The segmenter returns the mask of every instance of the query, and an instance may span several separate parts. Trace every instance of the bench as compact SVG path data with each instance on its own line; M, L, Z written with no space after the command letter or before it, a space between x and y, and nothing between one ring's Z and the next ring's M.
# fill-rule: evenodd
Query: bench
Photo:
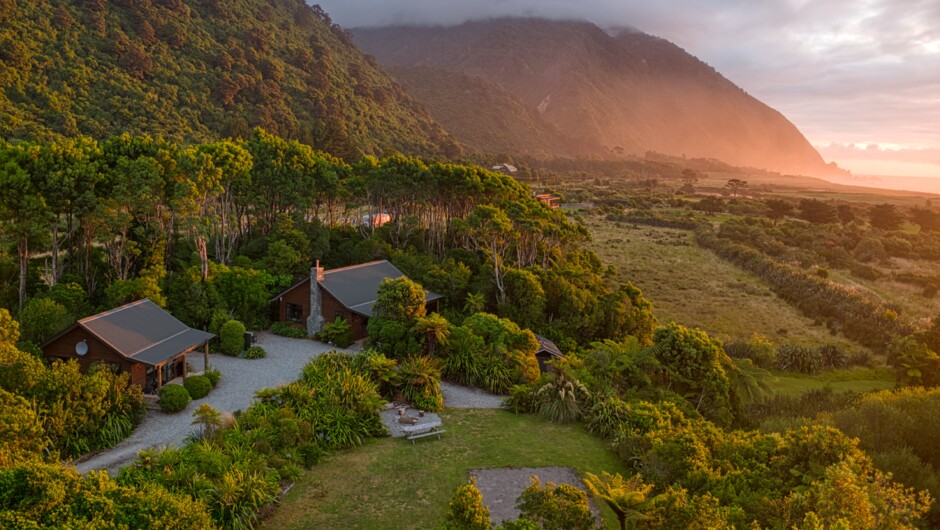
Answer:
M437 435L439 439L441 434L447 431L442 428L442 423L438 420L419 424L402 427L402 431L406 434L406 438L412 441L413 445L415 439L428 436Z

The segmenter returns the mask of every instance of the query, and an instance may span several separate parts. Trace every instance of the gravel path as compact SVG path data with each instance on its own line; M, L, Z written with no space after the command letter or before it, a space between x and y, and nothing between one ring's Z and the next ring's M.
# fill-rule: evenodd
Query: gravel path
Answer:
M530 484L531 476L539 476L543 488L549 481L558 484L570 484L586 492L583 482L575 471L568 467L543 467L541 468L513 468L475 469L470 471L470 475L476 478L476 484L483 496L483 502L489 508L491 519L494 525L499 525L506 521L517 519L520 513L516 505L516 501L519 496ZM600 511L589 496L591 510L600 523Z
M159 411L148 411L144 420L128 438L111 448L75 463L78 470L84 472L91 470L107 470L114 475L118 469L132 463L139 451L162 446L180 446L195 429L191 424L193 411L202 403L207 403L218 410L231 412L248 409L257 390L273 387L291 382L299 378L302 367L312 358L336 348L320 342L282 337L266 332L256 334L258 344L265 348L267 355L264 359L249 360L216 354L210 355L210 366L220 371L222 375L220 382L205 398L191 402L184 411L174 414L165 414ZM202 367L202 354L190 356L189 361L197 371Z
M494 395L478 389L465 387L447 382L441 381L441 389L443 394L445 407L452 408L501 408L503 400L509 396Z

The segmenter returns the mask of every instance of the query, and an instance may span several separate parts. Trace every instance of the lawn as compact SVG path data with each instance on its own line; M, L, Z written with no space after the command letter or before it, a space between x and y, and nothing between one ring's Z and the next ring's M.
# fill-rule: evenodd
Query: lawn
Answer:
M858 349L857 345L840 336L832 336L824 326L818 325L771 292L770 288L759 278L736 267L697 245L691 232L677 229L659 228L612 222L591 215L585 220L593 237L592 248L604 261L617 267L622 278L634 282L653 303L654 311L660 323L676 322L688 326L696 326L721 339L746 339L756 332L776 343L790 343L810 346L826 343L839 345L850 350Z
M434 437L418 440L415 445L403 439L381 439L368 441L363 447L338 454L304 474L275 510L264 522L264 528L284 529L355 528L360 529L439 528L455 488L468 479L468 471L473 468L571 466L581 473L606 471L626 474L627 470L608 449L603 441L587 432L581 425L555 425L535 415L516 415L503 410L481 409L449 409L441 414L446 432L440 440ZM609 527L616 527L616 519L607 507L601 506Z
M889 368L860 368L856 367L842 370L834 370L814 375L806 375L787 373L774 373L776 379L770 386L779 393L789 395L797 395L813 390L829 387L835 391L863 393L895 388L895 377Z

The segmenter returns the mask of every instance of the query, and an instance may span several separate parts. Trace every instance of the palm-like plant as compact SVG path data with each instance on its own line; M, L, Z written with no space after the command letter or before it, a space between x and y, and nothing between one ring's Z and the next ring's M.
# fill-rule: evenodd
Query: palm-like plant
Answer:
M566 376L562 371L552 380L541 387L535 394L536 399L539 403L539 413L549 418L552 422L565 423L577 420L581 414L579 399L583 400L590 396L590 392L577 380Z
M202 426L204 436L211 436L216 429L222 425L222 416L220 412L207 403L203 403L194 411L192 425L198 425Z
M732 363L733 369L729 370L734 390L742 403L747 404L760 403L771 397L774 391L770 384L777 379L770 372L754 365L752 359L734 359Z
M416 332L424 336L428 350L429 355L434 356L437 345L446 345L448 337L450 333L450 324L447 319L437 313L433 313L418 319L414 328Z
M465 313L472 315L483 311L485 307L485 296L481 293L469 293L466 297L463 309Z
M638 474L626 479L619 474L612 475L603 471L600 477L589 472L583 482L593 496L604 501L614 511L618 518L621 530L626 530L626 520L638 521L651 519L642 511L649 503L648 496L654 486L643 484L642 476Z

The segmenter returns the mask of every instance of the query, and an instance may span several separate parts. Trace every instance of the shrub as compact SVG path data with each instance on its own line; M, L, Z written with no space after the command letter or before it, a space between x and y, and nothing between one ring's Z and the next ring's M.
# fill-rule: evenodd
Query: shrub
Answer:
M245 351L243 355L245 359L258 359L265 358L267 354L266 350L262 346L253 345Z
M503 405L511 411L517 413L531 413L537 411L537 403L534 397L534 387L529 385L514 385L510 390L509 397L504 401Z
M291 338L307 338L307 333L305 328L289 325L280 322L276 322L271 325L271 330L274 334Z
M531 485L524 490L517 502L520 512L521 518L528 519L540 525L542 529L587 530L596 528L594 516L591 512L586 492L573 486L566 484L557 485L549 481L543 488L537 476L532 476Z
M221 348L223 353L233 356L238 355L243 349L245 339L244 335L246 331L245 325L236 320L230 320L222 326L220 332Z
M443 410L443 397L440 387L440 372L436 360L429 357L411 357L401 362L399 369L399 376L401 383L401 391L404 397L411 402L415 407L432 412Z
M192 399L187 389L180 385L174 384L163 385L160 391L160 396L158 402L162 411L166 413L175 413L183 410Z
M586 388L577 380L567 377L562 373L558 373L553 379L538 389L535 396L539 404L539 413L557 423L565 423L575 421L581 416L581 402L585 401L590 395Z
M779 347L777 355L778 368L783 371L795 372L806 374L814 374L820 371L821 367L821 361L817 351L805 347L788 344L784 344Z
M475 479L471 478L469 483L459 486L455 491L454 497L449 504L449 511L442 528L448 530L490 530L491 524L489 510L483 503L483 495L476 486Z
M217 369L211 368L205 371L204 375L209 381L213 388L217 385L221 378L221 374Z
M209 379L205 376L192 376L184 379L183 385L192 399L200 399L208 395L212 388L212 385Z
M316 335L317 339L327 343L335 345L342 348L346 348L353 343L353 339L351 325L346 320L341 317L337 317L334 322L324 325L323 329Z

